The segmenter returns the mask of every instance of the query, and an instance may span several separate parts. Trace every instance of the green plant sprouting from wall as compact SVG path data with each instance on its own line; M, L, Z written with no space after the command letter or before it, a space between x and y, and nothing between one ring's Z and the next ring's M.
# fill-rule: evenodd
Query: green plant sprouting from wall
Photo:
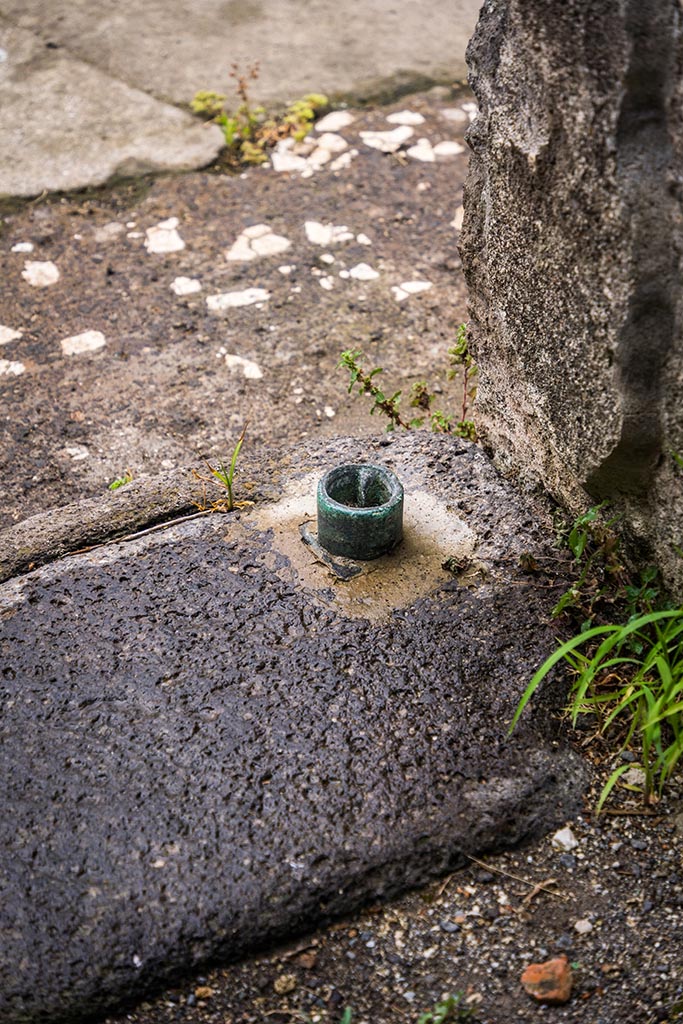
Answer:
M249 93L250 83L259 78L259 63L254 63L243 72L234 62L229 76L234 79L238 104L234 110L225 109L226 95L204 90L196 93L190 105L193 112L207 120L213 121L221 127L229 155L236 163L257 164L264 163L268 158L268 149L276 145L281 139L291 136L297 141L302 141L309 132L316 118L329 104L327 97L321 94L309 94L291 103L280 117L270 116L263 105L253 105Z
M363 367L364 356L360 350L350 349L341 353L339 367L346 369L351 377L347 391L351 394L356 387L359 395L367 395L374 400L369 412L382 414L388 420L387 431L397 428L410 429L423 426L427 420L433 431L453 434L471 441L476 440L476 430L473 420L466 418L469 406L476 394L475 380L477 369L469 350L466 324L460 324L456 344L448 349L449 363L447 373L448 379L453 379L461 366L463 376L460 418L432 408L436 396L429 388L425 381L418 381L411 386L410 407L420 412L407 420L400 412L401 389L388 396L382 389L375 378L384 371L380 366L367 370Z

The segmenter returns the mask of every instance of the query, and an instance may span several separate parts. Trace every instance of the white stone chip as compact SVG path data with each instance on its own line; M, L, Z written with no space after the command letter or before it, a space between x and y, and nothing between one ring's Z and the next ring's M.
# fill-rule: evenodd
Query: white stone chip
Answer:
M6 359L0 359L0 376L19 376L25 372L25 366L22 362L5 360Z
M324 224L314 221L306 221L304 227L308 240L314 244L325 246L354 239L354 235L349 231L347 226L343 225Z
M132 231L127 233L126 238L130 240L135 240L143 237L143 233L138 231ZM78 236L73 236L76 237Z
M257 256L267 256L280 254L288 249L291 245L290 240L283 236L272 233L255 238L251 242L251 247Z
M201 282L197 279L181 276L175 278L169 288L178 296L183 296L199 292L202 288Z
M349 276L355 279L363 281L369 281L379 278L379 273L366 263L362 262L349 269Z
M409 294L417 294L430 289L434 286L430 282L419 280L415 281L409 281L401 284L401 288Z
M356 241L360 244L367 246L373 244L370 238L364 233L359 233L361 234L356 235Z
M54 262L50 261L25 261L25 268L22 272L21 277L34 287L47 287L56 283L59 279L60 273Z
M258 239L271 234L271 228L266 224L258 224L249 226L243 229L242 234L244 236L248 239Z
M98 350L106 345L106 338L102 332L94 330L90 330L75 336L71 336L61 340L61 346L64 355L70 356Z
M249 261L258 258L258 255L251 245L251 242L243 232L238 237L229 250L225 251L225 258L229 261Z
M87 447L79 445L68 446L64 449L73 461L81 461L89 457L89 451Z
M244 377L251 380L257 380L263 378L263 372L256 362L233 354L228 353L224 356L227 367L231 369L241 370Z
M18 340L22 337L22 332L0 324L0 345L8 344L13 341Z
M478 114L478 105L474 102L466 102L461 105L461 109L465 112L471 123L477 116Z
M335 133L329 132L324 132L317 140L317 147L326 150L331 154L344 152L348 148L348 144L343 137Z
M551 839L551 844L554 849L565 852L569 852L574 849L579 845L578 841L570 827L564 827L555 833Z
M278 173L292 172L297 171L304 171L308 169L308 164L305 157L291 153L287 147L283 147L282 143L278 143L271 155L271 159L273 170Z
M185 248L185 244L176 229L179 223L178 218L173 217L158 223L156 226L146 229L145 247L148 252L161 254L179 251Z
M468 123L469 119L467 112L462 109L463 108L443 108L440 112L445 119L458 124Z
M322 288L329 291L333 289L334 285L334 281L332 277L328 276L324 276L319 278L319 283Z
M119 222L114 221L108 223L101 227L95 230L93 236L96 243L107 243L115 238L125 230L124 224Z
M395 297L396 301L401 302L408 298L411 295L426 291L433 287L432 282L420 281L407 281L398 286L392 286L392 291Z
M330 405L326 405L323 410L326 417L329 419L335 418L336 412Z
M414 135L414 131L412 127L406 125L402 125L390 131L382 132L365 131L359 133L362 140L368 146L386 153L394 153Z
M315 123L315 130L322 133L329 132L336 132L348 126L354 122L355 118L349 111L334 111L328 114Z
M449 224L457 231L461 231L463 223L464 213L464 208L462 205L456 209L453 221Z
M20 242L11 247L11 252L20 253L29 253L33 251L34 247L33 243L29 242Z
M318 146L311 154L307 161L307 169L302 173L302 177L309 177L317 170L331 160L331 155L329 151Z
M328 253L324 253L318 258L324 263L330 265L336 263L335 258L332 254Z
M345 169L350 166L351 162L359 155L358 150L354 148L344 153L333 161L330 165L330 171L337 171Z
M430 141L426 138L420 138L416 144L408 148L407 155L416 160L424 162L434 162L436 158Z
M282 265L277 268L280 273L284 275L289 275L295 269L293 265Z
M403 125L416 126L421 125L426 122L424 116L417 112L406 110L395 112L387 116L386 120L390 123L398 125Z
M465 147L453 140L442 140L433 147L433 150L436 156L449 157L461 154L465 151Z
M646 779L646 774L643 768L634 765L621 775L621 782L637 787L645 785Z
M219 312L230 308L234 308L246 306L261 302L267 301L270 297L270 293L265 289L261 288L249 288L245 290L217 294L206 297L207 306L210 311Z
M581 934L585 934L593 930L593 926L591 922L587 919L581 919L575 922L574 927L577 933Z

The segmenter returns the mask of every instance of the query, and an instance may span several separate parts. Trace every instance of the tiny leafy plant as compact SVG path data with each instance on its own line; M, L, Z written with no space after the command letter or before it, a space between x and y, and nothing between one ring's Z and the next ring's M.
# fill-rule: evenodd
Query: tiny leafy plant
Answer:
M122 475L111 482L108 486L109 491L114 491L133 481L133 475L131 469L126 469Z
M233 450L230 462L227 468L222 462L215 468L205 459L205 463L211 474L209 478L201 476L197 471L193 471L195 477L205 483L210 482L216 483L227 492L227 496L219 501L213 501L210 506L206 505L205 500L197 505L203 511L209 508L215 511L231 512L236 508L240 508L252 503L248 501L236 502L234 498L234 480L237 463L247 430L247 425L245 425Z
M375 378L384 371L380 366L367 370L363 368L364 355L359 349L347 350L341 353L339 367L348 370L350 377L348 392L352 393L355 387L360 395L368 395L373 399L370 414L378 412L388 420L387 430L391 431L397 428L410 429L423 426L428 419L433 432L451 433L471 441L476 441L476 430L473 421L466 418L469 405L477 393L473 381L477 371L468 348L467 328L465 324L461 324L458 330L458 341L448 352L449 360L448 379L454 379L459 365L463 367L463 394L460 419L456 419L451 415L432 408L435 397L424 380L412 384L409 407L418 411L418 415L406 418L401 414L400 405L402 390L389 395L382 390Z
M407 429L416 424L415 420L407 421L402 418L400 411L400 401L401 391L396 391L390 396L386 395L374 379L383 372L382 367L376 367L367 372L362 368L360 361L364 358L361 350L347 350L341 353L339 366L345 368L350 373L350 382L348 388L349 395L356 386L360 395L368 395L374 400L370 410L372 416L376 411L385 416L388 420L387 430L391 431L398 427Z
M606 503L603 502L577 517L567 531L560 526L557 540L571 551L578 570L577 577L568 590L562 595L551 613L556 618L568 610L583 620L581 626L582 631L589 629L601 604L610 603L620 596L619 585L625 583L625 570L619 556L619 538L613 528L619 517L605 519L603 513Z
M272 147L281 139L291 136L297 141L301 141L306 137L316 118L329 104L327 97L321 94L309 94L289 105L282 116L278 118L269 115L264 106L253 104L249 93L250 85L259 78L259 63L253 63L244 72L234 62L229 75L234 81L238 103L233 111L225 108L227 97L223 94L204 90L196 93L190 105L193 112L207 120L213 121L221 127L229 155L236 163L257 164L264 163L268 158L268 149Z
M458 1024L472 1019L473 1009L463 1003L463 993L459 992L454 994L444 994L441 1000L436 1003L432 1010L422 1013L418 1019L417 1024Z

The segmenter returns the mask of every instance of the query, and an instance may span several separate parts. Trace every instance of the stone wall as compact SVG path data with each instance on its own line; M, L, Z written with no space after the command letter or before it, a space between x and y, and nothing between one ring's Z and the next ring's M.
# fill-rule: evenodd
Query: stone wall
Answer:
M606 498L623 513L623 528L640 560L657 560L673 588L683 593L683 559L675 550L683 545L683 473L671 453L683 453L683 368L681 247L683 243L683 11L678 0L486 0L468 54L471 82L481 109L468 138L472 149L461 250L470 293L475 352L480 369L476 422L500 469L516 475L525 486L542 486L574 513Z

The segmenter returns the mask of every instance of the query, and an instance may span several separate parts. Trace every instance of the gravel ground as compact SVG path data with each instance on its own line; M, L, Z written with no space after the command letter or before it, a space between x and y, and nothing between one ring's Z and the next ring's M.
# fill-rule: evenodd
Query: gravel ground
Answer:
M549 1020L587 1024L646 1024L683 1020L683 920L683 868L680 843L683 832L683 788L673 785L653 813L645 815L637 796L624 787L597 821L591 811L608 766L595 766L595 786L586 796L586 812L568 824L577 845L570 850L555 847L551 835L514 852L471 863L470 867L389 905L377 907L238 964L218 966L200 976L180 980L175 987L128 1013L108 1018L105 1024L248 1024L302 1022L339 1024L346 1007L351 1007L353 1024L413 1024L446 993L459 993L471 1016L449 1017L487 1024ZM519 979L526 965L566 955L573 973L573 995L565 1006L539 1006L524 992Z

